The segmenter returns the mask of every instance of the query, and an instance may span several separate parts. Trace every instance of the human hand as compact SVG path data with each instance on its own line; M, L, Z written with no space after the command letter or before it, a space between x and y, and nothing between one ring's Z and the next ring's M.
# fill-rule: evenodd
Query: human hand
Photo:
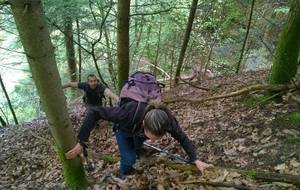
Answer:
M73 159L77 156L80 155L81 152L83 148L81 144L79 143L77 143L71 150L66 153L65 152L66 159Z
M204 172L208 167L212 167L214 165L208 164L199 160L197 160L193 163L195 163L196 167L200 170L201 174L204 174Z

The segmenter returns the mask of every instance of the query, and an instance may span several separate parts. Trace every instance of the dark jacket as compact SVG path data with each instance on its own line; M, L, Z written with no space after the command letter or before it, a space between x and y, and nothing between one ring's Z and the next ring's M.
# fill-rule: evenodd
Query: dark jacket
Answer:
M126 100L118 107L98 107L92 108L88 110L82 126L79 133L78 138L81 143L84 144L87 142L91 132L95 126L97 121L101 119L111 121L120 125L128 126L132 125L132 121L138 104L138 102L131 100ZM167 132L180 143L189 157L191 162L197 159L195 148L187 136L182 130L178 124L176 118L172 115L170 110L168 114L170 120L170 124L167 129ZM146 103L142 106L146 107ZM143 118L137 120L141 121ZM138 114L142 116L144 114Z

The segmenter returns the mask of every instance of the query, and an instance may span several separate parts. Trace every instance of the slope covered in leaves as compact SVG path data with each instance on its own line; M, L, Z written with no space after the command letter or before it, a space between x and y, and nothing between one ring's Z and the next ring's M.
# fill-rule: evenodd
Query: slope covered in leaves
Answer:
M102 123L99 128L94 130L89 142L89 163L94 170L87 172L91 182L90 189L184 189L222 189L227 185L234 189L296 189L296 186L286 183L257 181L252 178L256 171L264 171L276 173L300 175L300 147L299 140L300 132L299 125L287 122L285 116L289 113L297 110L299 104L296 100L277 103L273 102L265 103L262 99L262 94L253 94L211 101L198 104L180 102L169 104L169 106L177 117L181 126L196 145L199 158L215 166L209 170L202 176L193 170L193 166L178 164L165 156L145 147L145 155L136 165L137 172L125 181L121 181L113 177L117 170L119 164L113 160L110 162L99 159L103 155L110 155L112 159L118 157L118 150L110 123ZM47 125L46 119L41 118L15 128L2 129L0 133L0 145L1 149L0 162L0 189L66 189L62 176L61 166L56 157L54 143ZM261 71L232 76L222 76L201 83L197 82L193 85L208 87L213 90L205 91L183 84L164 93L164 99L177 97L194 98L202 98L231 92L251 84L265 84L266 72ZM85 114L85 108L78 100L70 106L70 114L74 127L77 132ZM155 145L175 154L185 157L185 153L177 142L167 135ZM241 170L251 170L246 176Z

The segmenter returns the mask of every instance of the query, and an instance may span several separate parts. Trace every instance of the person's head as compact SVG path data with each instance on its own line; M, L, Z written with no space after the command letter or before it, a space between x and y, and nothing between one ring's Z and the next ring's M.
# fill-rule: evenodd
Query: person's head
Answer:
M144 132L146 136L147 137L152 140L156 140L162 137L166 132L168 125L169 127L170 121L167 111L168 111L166 107L164 105L160 104L149 104L149 105L146 109L146 110L143 123L144 125Z
M87 77L87 82L89 85L91 89L95 89L97 86L98 82L97 77L93 74L89 74Z

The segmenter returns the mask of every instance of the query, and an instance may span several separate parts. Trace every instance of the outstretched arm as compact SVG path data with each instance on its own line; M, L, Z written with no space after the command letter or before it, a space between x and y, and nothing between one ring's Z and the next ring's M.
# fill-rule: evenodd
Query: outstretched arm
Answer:
M81 153L82 149L86 144L90 135L91 131L93 130L95 126L97 121L101 119L114 122L117 123L121 123L131 122L130 119L134 113L134 111L136 107L136 103L135 102L132 102L125 104L120 107L98 107L89 109L86 115L78 135L78 140L79 142L69 151L65 154L66 158L68 159L72 159L74 158Z
M105 88L104 95L110 97L111 98L116 102L120 101L119 100L119 97L115 94L108 88Z
M62 86L63 89L70 87L77 88L78 86L78 82L70 82L68 83L67 83L63 85Z
M168 114L171 120L171 124L169 133L170 133L172 137L176 139L181 145L190 158L190 162L194 163L201 173L203 173L204 172L206 168L210 167L211 165L208 164L197 159L196 150L195 146L192 143L187 136L182 130L179 125L176 119L173 115L172 116L170 111Z

